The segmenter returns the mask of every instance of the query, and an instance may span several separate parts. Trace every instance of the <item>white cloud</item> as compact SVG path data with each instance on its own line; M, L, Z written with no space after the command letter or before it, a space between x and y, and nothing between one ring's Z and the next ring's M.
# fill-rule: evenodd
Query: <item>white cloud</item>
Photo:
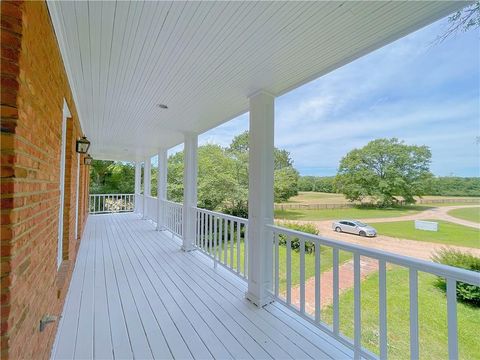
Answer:
M369 141L379 137L397 137L413 144L424 144L430 146L433 154L432 169L437 175L447 175L451 173L467 176L479 176L479 147L475 143L475 136L479 135L480 106L479 101L479 47L478 36L475 32L463 33L440 44L431 45L435 38L445 27L445 19L423 29L276 99L275 145L290 151L296 166L302 173L327 175L335 173L339 160L351 149L363 146ZM201 135L199 143L215 143L226 147L234 136L248 129L248 113Z

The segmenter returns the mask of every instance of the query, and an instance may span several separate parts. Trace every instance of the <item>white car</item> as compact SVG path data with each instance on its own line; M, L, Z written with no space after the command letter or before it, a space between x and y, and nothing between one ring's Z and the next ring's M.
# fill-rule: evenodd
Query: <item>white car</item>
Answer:
M343 232L350 233L362 236L375 237L377 234L376 229L368 225L356 220L340 220L332 223L332 229L338 232Z

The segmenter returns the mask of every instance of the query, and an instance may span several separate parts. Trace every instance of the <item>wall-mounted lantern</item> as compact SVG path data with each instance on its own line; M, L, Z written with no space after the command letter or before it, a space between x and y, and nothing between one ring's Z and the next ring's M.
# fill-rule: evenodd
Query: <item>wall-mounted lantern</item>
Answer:
M84 159L84 165L91 165L93 158L88 154L87 154Z
M90 146L90 142L84 135L83 137L77 140L76 143L76 150L77 152L82 154L86 154Z

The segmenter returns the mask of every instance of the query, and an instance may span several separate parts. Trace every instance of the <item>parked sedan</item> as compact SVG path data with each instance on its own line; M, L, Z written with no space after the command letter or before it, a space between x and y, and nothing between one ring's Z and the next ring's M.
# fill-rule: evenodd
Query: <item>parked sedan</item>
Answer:
M377 235L376 229L370 226L359 221L353 220L341 220L332 223L332 229L338 232L343 232L355 234L363 236L373 237Z

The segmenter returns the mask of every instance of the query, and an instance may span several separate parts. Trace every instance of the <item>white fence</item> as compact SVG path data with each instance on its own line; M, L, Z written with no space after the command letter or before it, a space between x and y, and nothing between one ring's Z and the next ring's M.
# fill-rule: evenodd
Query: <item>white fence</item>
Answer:
M448 350L450 359L458 359L458 334L456 289L458 281L480 287L480 277L478 273L453 267L393 254L343 242L329 239L272 225L267 227L273 231L274 273L274 295L277 300L354 350L355 357L376 358L376 355L362 347L361 340L362 325L361 318L361 277L360 258L365 257L377 260L379 273L379 296L378 300L379 308L379 331L380 359L387 359L387 271L387 264L399 265L408 269L409 279L410 358L418 360L419 354L418 282L418 272L424 272L446 278L447 288ZM349 339L340 333L340 319L339 300L340 296L339 275L339 251L345 251L353 255L354 299L354 339ZM328 326L321 318L321 273L320 252L321 247L331 248L333 259L333 327ZM305 260L306 248L314 254L314 309L310 311L305 308L306 285L305 272ZM294 271L299 273L299 304L292 302L292 275ZM292 269L292 256L298 256L299 269ZM279 249L284 243L286 248L286 258L281 260ZM285 268L280 275L280 264L285 260ZM282 281L286 282L285 292L280 286ZM293 251L292 244L299 250Z
M89 197L89 214L97 214L119 212L130 212L134 211L135 205L135 198L134 194L90 194Z
M248 220L246 219L207 210L196 208L196 235L195 246L201 251L213 259L215 266L219 263L230 270L242 277L247 279L248 273Z

